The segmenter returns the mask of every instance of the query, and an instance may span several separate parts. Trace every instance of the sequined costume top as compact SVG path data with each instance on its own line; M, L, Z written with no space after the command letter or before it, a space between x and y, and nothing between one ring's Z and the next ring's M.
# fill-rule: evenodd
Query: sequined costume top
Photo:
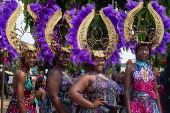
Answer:
M14 93L12 97L7 110L6 113L19 113L19 109L17 103L17 90L14 90ZM24 86L24 102L29 98L32 90L33 89L30 78L30 74L28 74L27 77L27 79ZM26 109L26 113L35 113L35 107L34 109L33 105L31 105L25 104Z
M119 93L120 93L120 89L117 83L111 79L107 76L106 77L107 79L101 77L97 75L96 76L95 84L94 88L94 92L90 94L86 94L89 96L85 97L90 101L92 101L92 98L99 96L103 98L104 98L105 104L101 106L99 106L96 108L91 109L89 108L81 107L80 112L81 113L109 113L110 109L115 105L115 95Z
M62 75L64 74L60 72L60 73L62 76L62 82L60 84L60 88L58 96L62 103L62 104L67 112L68 113L73 113L74 104L73 103L68 96L68 92L72 85L65 75ZM44 112L51 113L51 111L55 111L55 113L57 113L57 112L56 110L52 110L52 106L50 105L52 105L50 100L49 99L48 93L47 92L44 100L43 107ZM70 77L72 81L73 82L75 83L74 79L71 77Z
M73 103L68 96L68 92L69 90L73 84L71 84L69 80L68 80L66 76L61 73L62 77L62 81L60 85L60 90L59 95L58 95L62 103L62 104L68 113L73 113L73 110L72 112L74 105ZM73 78L72 81L74 81Z
M153 90L154 90L155 78L152 68L146 63L142 63L142 65L141 66L141 62L137 61L135 66L134 71L132 74L131 81L132 79L132 89L131 106L131 112L134 113L159 113L157 105L155 99L156 99L156 95Z

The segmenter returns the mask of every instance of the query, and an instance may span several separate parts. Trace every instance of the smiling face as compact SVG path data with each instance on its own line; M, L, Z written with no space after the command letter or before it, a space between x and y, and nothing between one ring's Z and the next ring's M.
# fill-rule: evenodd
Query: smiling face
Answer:
M97 65L92 65L93 67L94 71L101 72L102 72L106 65L106 61L104 57L94 57L93 60L96 64Z
M144 45L140 45L137 49L136 53L136 57L138 61L145 62L146 62L149 57L150 51L148 46Z
M34 51L28 50L26 51L22 54L22 56L21 61L23 65L24 66L28 68L33 68L35 65L36 59L37 57Z
M68 64L70 60L70 54L68 53L63 53L65 52L61 53L57 56L56 61L57 65L58 65L63 68L67 67Z

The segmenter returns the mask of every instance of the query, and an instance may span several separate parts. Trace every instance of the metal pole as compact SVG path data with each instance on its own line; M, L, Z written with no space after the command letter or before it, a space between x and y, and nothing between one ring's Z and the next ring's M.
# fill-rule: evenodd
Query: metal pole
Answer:
M4 99L4 83L5 69L5 62L3 62L2 75L2 84L1 88L2 86L1 95L1 113L3 113L3 109ZM4 55L4 52L3 53Z
M112 0L112 5L114 10L114 0Z
M112 63L112 74L115 73L115 67ZM112 0L112 5L114 10L114 0Z

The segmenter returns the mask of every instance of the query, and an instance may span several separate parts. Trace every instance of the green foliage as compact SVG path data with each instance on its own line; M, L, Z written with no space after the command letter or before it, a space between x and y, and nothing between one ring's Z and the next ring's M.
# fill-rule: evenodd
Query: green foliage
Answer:
M19 69L18 66L18 60L20 59L17 58L13 60L12 64L10 64L6 66L8 71L13 72L11 73L15 73L15 71Z

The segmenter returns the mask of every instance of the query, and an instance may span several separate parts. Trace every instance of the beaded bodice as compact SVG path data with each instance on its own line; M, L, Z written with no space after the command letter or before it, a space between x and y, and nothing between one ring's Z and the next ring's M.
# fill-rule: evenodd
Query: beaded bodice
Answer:
M60 85L59 97L61 100L63 104L68 104L68 106L71 102L72 103L69 97L68 96L68 92L71 87L73 84L71 84L69 80L68 80L66 76L61 73L62 77L62 81ZM74 82L73 78L71 78L73 82Z
M93 95L94 97L99 96L103 98L104 98L105 104L106 105L111 106L109 107L114 106L115 102L114 103L115 97L115 96L119 91L120 93L120 89L117 83L111 79L106 75L105 76L107 79L101 77L97 75L96 74L96 79L95 84L94 91Z
M132 87L133 91L138 91L145 92L153 96L154 98L155 96L155 95L153 91L155 79L153 72L151 68L148 64L146 65L142 65L136 64L134 71L132 75ZM147 75L145 79L144 78L145 75ZM142 71L145 70L146 70L146 72Z

